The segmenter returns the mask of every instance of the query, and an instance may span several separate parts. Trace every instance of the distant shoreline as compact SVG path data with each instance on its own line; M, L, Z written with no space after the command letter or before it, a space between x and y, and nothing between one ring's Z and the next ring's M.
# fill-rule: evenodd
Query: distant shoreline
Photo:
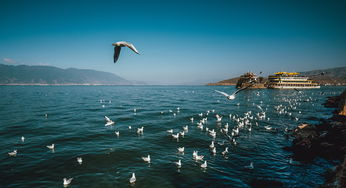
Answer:
M0 86L129 86L133 84L123 84L125 85L117 84L40 84L36 83L38 84L33 83L29 84L22 84L15 83L11 84L0 84Z

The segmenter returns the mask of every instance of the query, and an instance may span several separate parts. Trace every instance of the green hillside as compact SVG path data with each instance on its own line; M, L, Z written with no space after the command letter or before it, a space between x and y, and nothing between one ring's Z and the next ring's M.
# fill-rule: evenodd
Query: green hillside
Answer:
M19 65L17 66L0 64L0 84L92 84L99 85L97 84L114 85L131 85L131 82L114 74L110 73L92 70L84 69L77 69L73 68L65 69L49 66L35 66Z

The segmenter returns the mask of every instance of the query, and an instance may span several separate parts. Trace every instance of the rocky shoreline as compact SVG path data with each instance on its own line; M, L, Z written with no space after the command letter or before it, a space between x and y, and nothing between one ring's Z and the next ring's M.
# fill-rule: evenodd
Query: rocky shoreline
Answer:
M315 125L304 123L300 124L294 130L290 130L290 134L293 138L292 146L284 148L285 149L293 152L295 158L307 160L310 160L318 156L331 160L337 160L341 161L334 171L329 174L324 185L320 186L324 188L337 188L346 187L346 115L346 90L339 96L329 97L324 105L331 108L336 108L333 117L326 119L322 119L320 124Z

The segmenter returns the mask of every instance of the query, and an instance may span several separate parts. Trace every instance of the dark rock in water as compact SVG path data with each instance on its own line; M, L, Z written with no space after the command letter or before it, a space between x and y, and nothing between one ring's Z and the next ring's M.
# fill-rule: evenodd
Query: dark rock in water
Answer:
M338 160L343 161L337 168L333 175L329 176L326 182L322 187L346 187L346 101L346 90L339 96L333 97L329 97L325 104L326 107L330 107L337 108L333 117L326 120L322 120L322 123L317 125L303 124L299 125L291 134L294 138L292 146L284 148L285 149L292 151L295 156L312 159L317 156L323 157L327 159L334 159Z
M250 186L254 188L276 188L283 187L283 183L278 181L266 179L254 179L250 182Z
M346 90L339 96L328 97L327 101L323 104L326 107L333 108L337 108L335 112L334 113L342 116L346 116Z
M345 157L342 164L337 167L336 170L332 171L330 171L325 175L326 179L326 181L324 185L320 186L320 188L345 188L346 186L346 155Z

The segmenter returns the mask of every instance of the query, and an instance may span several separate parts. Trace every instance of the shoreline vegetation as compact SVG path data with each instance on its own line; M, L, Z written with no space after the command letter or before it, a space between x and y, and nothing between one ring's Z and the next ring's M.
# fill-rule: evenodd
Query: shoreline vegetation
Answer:
M299 125L294 129L289 131L291 132L287 135L293 137L292 145L283 149L293 152L293 158L310 161L317 157L321 157L330 160L336 160L340 162L338 164L335 169L336 170L326 169L325 178L325 184L320 186L323 188L346 187L346 89L342 94L338 96L328 97L327 101L323 105L328 108L335 108L335 110L332 117L328 119L320 119L321 124L311 124L303 123Z

